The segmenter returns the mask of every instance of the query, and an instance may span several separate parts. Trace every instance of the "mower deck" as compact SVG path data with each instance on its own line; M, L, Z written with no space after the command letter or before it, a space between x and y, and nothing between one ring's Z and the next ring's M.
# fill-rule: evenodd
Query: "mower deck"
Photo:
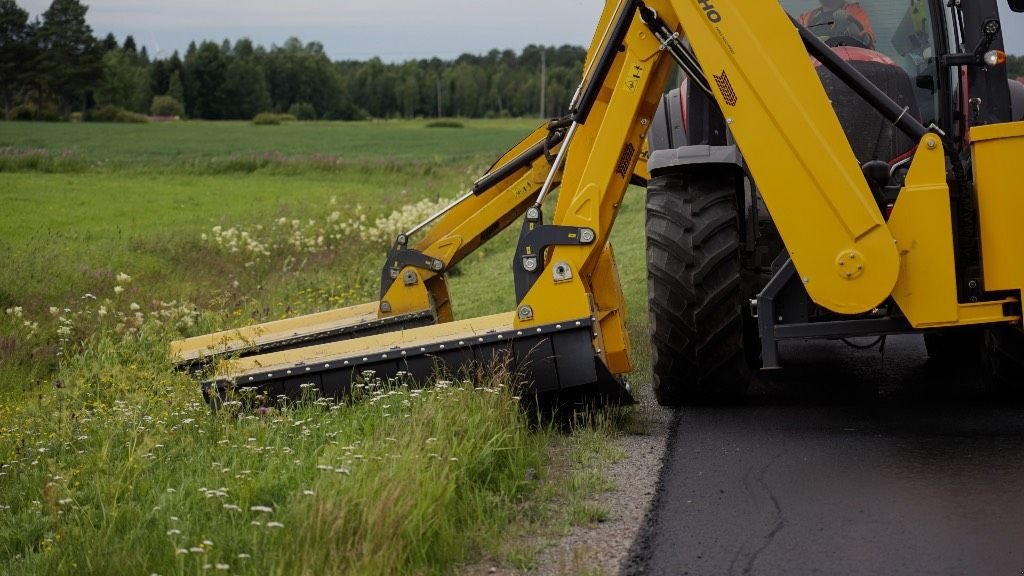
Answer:
M202 383L204 395L210 401L226 397L232 390L251 389L270 398L281 396L298 398L304 385L312 384L322 397L342 398L364 374L383 379L394 378L402 373L419 382L441 375L472 377L474 370L490 370L499 362L521 376L524 395L557 392L565 398L596 393L606 400L620 403L633 401L628 391L614 378L596 355L592 346L592 318L587 318L563 323L519 329L513 328L514 312L410 329L226 361L220 364L216 375Z

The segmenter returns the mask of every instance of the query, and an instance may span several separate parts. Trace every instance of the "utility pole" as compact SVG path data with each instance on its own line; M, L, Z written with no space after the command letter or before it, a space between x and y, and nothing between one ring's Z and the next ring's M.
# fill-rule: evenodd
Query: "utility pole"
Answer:
M541 119L545 119L546 81L546 47L541 47L541 72L540 95L540 115Z

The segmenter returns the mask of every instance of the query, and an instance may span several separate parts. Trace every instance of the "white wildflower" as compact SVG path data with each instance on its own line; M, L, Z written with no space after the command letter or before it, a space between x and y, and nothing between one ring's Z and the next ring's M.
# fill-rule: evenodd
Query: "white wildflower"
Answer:
M122 286L118 285L114 287L114 290L115 294L120 294L124 292L124 288Z
M116 278L119 283L126 283L130 282L132 278L128 274L121 272L117 274Z
M267 528L282 528L284 527L283 523L277 522L275 522L271 521L273 522L268 522L266 525Z
M255 512L272 513L273 509L268 506L263 506L254 506L250 507L250 511Z
M139 311L141 308L137 303L133 302L132 302L129 307L131 311Z

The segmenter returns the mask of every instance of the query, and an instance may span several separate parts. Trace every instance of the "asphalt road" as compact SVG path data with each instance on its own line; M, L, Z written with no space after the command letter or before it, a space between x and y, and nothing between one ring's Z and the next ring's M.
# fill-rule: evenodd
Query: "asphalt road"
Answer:
M883 357L878 351L857 351L837 342L796 343L781 349L788 366L781 372L760 376L740 407L680 409L667 452L658 503L634 546L634 557L625 572L662 575L772 574L885 575L1024 575L1024 405L997 405L985 399L975 375L929 363L919 336L888 338Z

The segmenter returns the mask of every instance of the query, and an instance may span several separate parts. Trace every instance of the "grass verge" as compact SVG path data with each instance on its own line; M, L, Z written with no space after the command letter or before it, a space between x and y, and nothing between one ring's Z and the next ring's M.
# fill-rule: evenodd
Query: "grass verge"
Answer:
M259 151L248 125L183 124L171 132L145 132L154 126L100 127L98 131L17 135L0 146L41 147L52 158L73 138L107 139L108 147L94 149L78 140L80 168L25 164L0 170L0 196L10 216L0 224L0 254L9 265L0 270L0 435L0 573L32 574L187 573L191 572L406 574L441 573L481 555L525 566L536 556L530 547L509 546L506 535L599 520L604 511L585 499L607 488L596 471L600 461L574 455L565 474L548 472L566 452L550 447L571 445L570 454L602 454L627 417L565 437L527 429L505 380L487 376L422 393L399 382L367 383L365 403L337 405L315 400L258 412L208 411L193 380L169 370L165 343L178 337L372 300L386 243L372 233L418 217L407 208L462 188L477 172L476 152L437 141L450 132L410 125L357 125L348 133L334 125L282 126L280 151ZM510 308L512 236L505 235L466 260L452 283L459 316L467 317ZM644 311L634 280L644 254L636 223L643 213L631 192L614 239L634 318ZM511 128L468 123L456 136L492 146ZM328 170L310 170L303 135L344 160ZM373 129L392 135L396 160L374 165L382 149L358 150ZM235 154L274 156L263 168L238 163ZM506 300L495 298L494 277L507 278ZM331 138L348 142L336 150L323 142ZM555 477L553 488L535 479ZM123 139L136 139L134 155ZM360 217L355 205L372 206Z
M365 379L353 404L338 404L314 398L253 412L232 405L214 415L198 400L192 380L169 372L161 358L165 333L158 329L127 340L101 336L63 363L55 389L32 402L0 408L0 475L0 570L14 574L196 573L209 570L245 574L335 573L340 574L428 574L494 547L535 487L527 471L541 468L547 434L530 430L501 374L473 382L449 382L421 391L402 382Z

